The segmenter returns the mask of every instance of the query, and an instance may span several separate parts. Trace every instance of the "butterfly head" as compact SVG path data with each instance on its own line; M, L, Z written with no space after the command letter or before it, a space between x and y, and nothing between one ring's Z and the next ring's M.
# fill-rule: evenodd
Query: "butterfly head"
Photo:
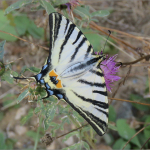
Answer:
M101 52L95 52L95 54L101 56L101 61L105 61L103 60L107 59L108 56L105 54L104 55L102 50Z

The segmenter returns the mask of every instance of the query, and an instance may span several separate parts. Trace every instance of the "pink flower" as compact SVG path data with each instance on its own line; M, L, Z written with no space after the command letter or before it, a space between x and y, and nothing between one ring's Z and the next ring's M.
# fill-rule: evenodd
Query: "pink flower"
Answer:
M70 13L72 8L78 5L79 5L79 0L69 0L71 1L63 5L66 5L69 12Z
M116 62L114 60L116 59L117 55L115 55L109 58L108 57L107 55L106 58L104 61L102 61L100 66L103 71L106 85L107 90L110 92L111 92L111 87L109 87L114 85L112 83L115 81L117 81L122 78L118 76L116 76L116 72L117 73L120 66L116 66ZM102 55L102 51L101 54L99 51L98 55Z

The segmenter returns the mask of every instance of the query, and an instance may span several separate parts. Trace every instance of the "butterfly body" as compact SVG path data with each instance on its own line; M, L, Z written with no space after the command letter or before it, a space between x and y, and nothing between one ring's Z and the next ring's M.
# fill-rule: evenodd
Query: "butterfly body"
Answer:
M44 85L47 92L47 97L51 96L53 95L59 99L63 99L88 122L99 135L102 135L106 132L108 120L108 102L105 81L102 70L100 68L100 63L106 58L102 55L95 55L92 46L80 30L70 21L65 17L58 13L53 13L49 15L50 35L50 45L49 56L45 64L42 68L41 72L35 76L37 82Z

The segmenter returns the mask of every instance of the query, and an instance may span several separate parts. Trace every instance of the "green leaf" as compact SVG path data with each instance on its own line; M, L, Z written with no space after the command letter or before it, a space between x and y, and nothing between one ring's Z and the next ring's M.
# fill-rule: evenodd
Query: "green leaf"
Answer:
M5 67L3 63L1 61L0 64L0 76L2 76L5 72Z
M11 70L11 75L16 76L14 77L18 76L18 73L14 71Z
M131 104L137 109L141 111L148 111L149 110L149 106L141 105L137 104L133 104L133 103ZM145 99L141 96L137 94L131 94L130 97L131 100L134 101L144 101Z
M91 12L91 17L105 17L109 15L110 14L109 11L105 10L99 10L101 11L96 11L92 13Z
M5 11L5 15L16 9L18 9L24 6L33 2L35 0L20 0L14 3L8 7L7 8Z
M43 37L44 33L44 29L42 28L38 28L33 21L29 19L26 15L15 16L14 21L15 26L14 24L13 27L10 23L10 21L5 15L4 17L4 13L1 9L0 11L0 19L1 17L0 25L0 29L3 31L5 31L12 34L16 36L19 36L23 35L27 32L33 36L35 38L41 39ZM7 41L13 41L17 40L17 38L13 36L11 36L5 33L0 32L0 39L5 39Z
M117 140L113 146L113 149L122 149L126 143L128 141L124 141L124 140L120 138L120 139ZM131 146L128 142L128 145L124 148L128 150L132 147Z
M93 47L94 51L99 51L100 52L103 47L101 46L103 45L102 42L103 40L101 36L93 31L94 30L85 29L83 30L82 30L84 34L89 41L90 43Z
M31 109L25 117L23 117L21 121L22 125L23 125L33 116L34 112L32 109Z
M82 19L88 20L89 22L90 18L90 14L89 9L90 8L86 7L77 6L73 11L82 17Z
M4 50L4 46L6 42L7 41L4 41L0 42L0 62L3 62Z
M150 125L148 126L144 129L144 136L148 139L150 136ZM150 123L150 116L148 116L145 121L145 125L147 125L147 123Z
M135 129L132 128L127 124L125 119L121 119L117 120L117 124L116 122L118 132L121 137L127 140L128 140L136 133ZM141 145L136 135L131 141L133 143L139 147L141 147Z
M35 141L37 137L37 132L31 131L27 131L26 134L27 136L33 139L33 141ZM41 136L42 135L39 135L38 140L39 141Z
M17 103L19 103L29 94L29 90L27 89L21 93L18 97L17 99Z
M54 126L53 127L51 130L52 137L55 137L56 131L57 130L60 128L60 125L53 122L52 123L51 121L50 126Z
M35 38L40 39L43 37L44 33L44 29L36 26L34 22L32 21L30 21L30 25L28 26L27 30L29 33L30 34Z
M5 72L3 72L5 73L1 76L3 80L7 81L9 84L13 84L13 80L14 80L11 74L12 72L13 71L9 70Z
M74 116L76 121L83 122L84 122L83 116L82 118L76 111L73 111L73 116Z
M46 115L46 117L44 121L45 130L47 130L50 125L50 124L53 119L54 118L57 106L55 105L51 105L48 109L45 115Z
M32 6L31 11L35 11L44 10L46 9L40 5L39 6L33 7Z
M68 3L69 2L71 1L69 0L56 0L52 3L55 3L53 4L57 6Z
M30 20L26 15L22 15L20 16L15 16L14 21L16 30L18 35L20 36L25 34L27 30L28 27L29 29L30 25Z
M44 0L41 0L42 3L44 8L45 8L48 15L53 12L57 12L56 11L52 5L48 2Z
M41 107L36 107L34 110L35 114L39 113L42 109Z
M86 126L82 128L81 131L81 135L84 136L84 132L90 131L91 129L94 130L90 127L92 126Z
M60 125L60 129L63 130L64 130L64 125L65 123L70 124L70 120L67 116L63 118L61 118L62 121Z
M73 131L75 132L72 132L68 134L64 137L63 142L67 140L72 136L77 136L79 139L79 132L77 131Z
M108 128L113 130L116 131L117 131L117 127L116 126L109 123L108 126Z
M83 141L83 146L86 150L90 150L90 146L88 145L89 144Z
M5 149L6 148L5 143L5 137L3 133L1 131L0 133L0 149Z
M116 113L114 108L111 104L109 107L109 121L115 122L116 118Z
M29 70L31 72L35 73L39 73L41 70L39 68L35 67L30 67L26 69Z

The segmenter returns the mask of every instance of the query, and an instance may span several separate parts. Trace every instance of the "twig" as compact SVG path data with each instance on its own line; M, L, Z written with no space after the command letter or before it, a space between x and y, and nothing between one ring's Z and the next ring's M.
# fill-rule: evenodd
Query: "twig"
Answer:
M17 38L17 39L21 40L25 42L27 42L34 45L42 48L46 50L49 50L49 48L45 47L35 43L33 43L24 39L19 37L7 32L0 30L0 32L10 35Z
M96 149L96 147L92 140L87 133L84 133L84 137L85 139L89 144L92 148L92 149ZM78 127L80 127L79 123L70 115L68 115L69 119Z
M143 148L146 144L146 142L147 144L150 139L150 136L143 145L140 150L144 149Z
M144 56L136 60L135 61L122 63L119 62L115 65L117 66L121 66L119 65L124 66L134 64L144 59L149 59L150 57L150 55L145 55L147 56Z
M57 139L66 135L70 133L80 129L90 124L88 123L84 125L70 131L55 138Z
M19 58L10 62L9 62L4 65L6 65L10 64L21 59L23 59L23 57Z
M129 69L123 81L123 86L125 83L125 82L129 75L131 71L132 65L130 65Z
M119 83L117 88L113 95L112 96L113 99L117 93L119 88L120 88L121 85L124 85L126 80L130 73L131 69L131 64L130 67L124 79ZM110 100L109 105L111 104L113 100L111 98L111 102Z
M134 101L127 100L123 99L113 98L108 97L108 99L114 100L127 102L134 103L142 105L150 106L150 104L143 103Z
M103 33L106 35L109 35L108 33L102 30L102 28L95 23L91 21L90 26L90 27ZM120 39L115 37L112 35L109 36L116 41L122 43L127 46L134 50L136 49L136 48L127 43ZM110 30L111 30L111 29L110 28Z
M128 33L114 29L100 26L101 28L105 30L109 30L122 34L127 36L130 37L134 38L147 44L150 45L150 43L142 39L140 38L142 37L138 37Z
M123 150L124 150L124 149L131 140L137 135L141 132L148 126L150 125L150 123L148 124L137 132L134 136L132 136L124 146L122 149Z

